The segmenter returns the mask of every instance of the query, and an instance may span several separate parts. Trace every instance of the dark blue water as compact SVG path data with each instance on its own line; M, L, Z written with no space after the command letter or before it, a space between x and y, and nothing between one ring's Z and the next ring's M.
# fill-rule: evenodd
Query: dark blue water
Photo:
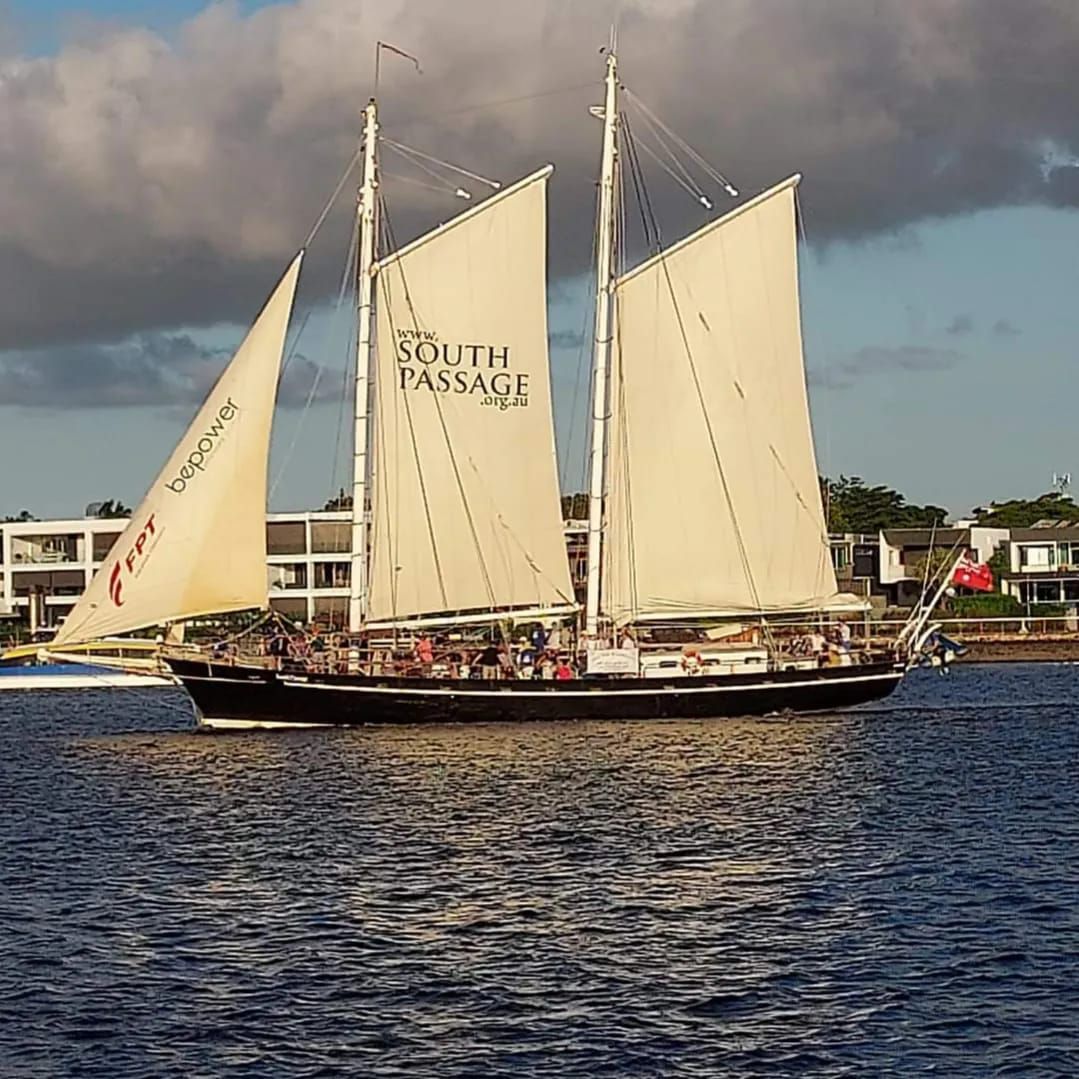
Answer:
M801 720L416 728L213 736L190 733L181 695L170 691L0 694L0 1076L410 1076L1079 1076L1079 666L960 667L950 679L919 673L884 710Z

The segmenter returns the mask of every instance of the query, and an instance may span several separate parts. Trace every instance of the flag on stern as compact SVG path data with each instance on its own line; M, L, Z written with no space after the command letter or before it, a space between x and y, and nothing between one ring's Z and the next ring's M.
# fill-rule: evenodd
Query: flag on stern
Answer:
M993 591L994 586L993 573L987 564L974 562L968 551L957 565L952 578L952 584L974 590L986 592Z

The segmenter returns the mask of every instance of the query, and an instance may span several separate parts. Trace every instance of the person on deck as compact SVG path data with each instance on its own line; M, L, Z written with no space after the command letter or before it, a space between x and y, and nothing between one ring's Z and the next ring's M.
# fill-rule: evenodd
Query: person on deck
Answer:
M499 676L500 664L499 651L492 642L480 654L477 661L480 668L481 678L488 680L496 680Z
M554 676L555 680L569 680L574 677L574 673L564 656L560 656L555 667Z
M424 676L429 676L434 659L433 650L433 644L430 637L424 632L417 640L414 647L414 654L417 661L420 665Z

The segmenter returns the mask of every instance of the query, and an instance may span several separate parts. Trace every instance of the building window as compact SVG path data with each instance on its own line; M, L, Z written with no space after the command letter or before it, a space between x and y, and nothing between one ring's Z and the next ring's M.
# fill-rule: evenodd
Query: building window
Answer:
M1058 544L1058 566L1062 568L1067 567L1073 567L1079 564L1079 544L1064 541Z
M1052 545L1044 545L1030 546L1026 545L1020 546L1020 566L1024 569L1045 569L1054 566L1054 549Z
M104 561L119 537L121 533L117 532L95 533L92 534L92 558L93 562L98 563Z
M1072 603L1079 602L1079 580L1065 580L1063 583L1063 591L1064 601Z
M84 587L84 578L82 570L53 571L37 570L16 574L12 582L14 595L18 597L27 597L33 592L43 596L80 596Z
M1038 603L1059 603L1061 598L1060 585L1059 581L1036 581L1034 584L1034 593L1033 602Z
M84 543L82 535L67 534L14 536L11 541L12 562L16 564L49 564L79 562L83 561Z
M838 572L847 568L851 563L851 553L850 546L844 542L830 544L832 562L834 570Z
M293 555L306 553L306 528L304 522L282 521L267 522L266 534L267 538L267 551L269 555Z
M271 609L291 620L302 623L307 617L307 600L302 598L281 598L273 597L270 602Z
M288 563L286 564L272 564L267 567L268 579L268 588L270 592L282 590L305 589L307 585L307 566L303 563Z
M347 627L349 601L345 598L336 598L323 597L313 599L313 618L319 622L322 628L339 630Z
M313 564L315 589L339 589L348 588L350 584L350 565L346 562L319 562Z
M312 544L312 553L349 553L351 549L351 523L342 521L316 521L311 524Z

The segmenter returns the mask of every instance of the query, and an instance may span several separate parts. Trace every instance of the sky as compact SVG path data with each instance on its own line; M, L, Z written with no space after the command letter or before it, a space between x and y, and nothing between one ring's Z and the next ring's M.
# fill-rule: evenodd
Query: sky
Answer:
M505 181L552 160L550 320L557 423L565 489L579 488L582 475L591 222L600 128L586 113L598 97L608 22L618 16L621 73L631 91L749 195L798 170L807 247L802 250L802 320L820 470L887 484L960 515L991 498L1033 496L1049 488L1054 473L1079 471L1073 424L1079 266L1079 115L1073 107L1079 60L1079 7L1070 0L827 0L629 1L473 0L466 8L418 0L299 0L214 4L191 0L0 0L0 413L0 516L25 508L42 517L80 515L87 502L113 497L136 503L342 173L355 147L359 110L370 93L373 40L385 37L421 57L423 74L388 62L380 95L387 134ZM346 196L313 245L281 397L271 465L272 509L316 508L346 481L349 430L341 392L349 357L349 313L333 306L350 239ZM421 188L403 174L385 181L396 233L410 237L456 210L452 197ZM708 220L707 212L646 159L649 188L669 240ZM718 211L732 204L713 186Z

